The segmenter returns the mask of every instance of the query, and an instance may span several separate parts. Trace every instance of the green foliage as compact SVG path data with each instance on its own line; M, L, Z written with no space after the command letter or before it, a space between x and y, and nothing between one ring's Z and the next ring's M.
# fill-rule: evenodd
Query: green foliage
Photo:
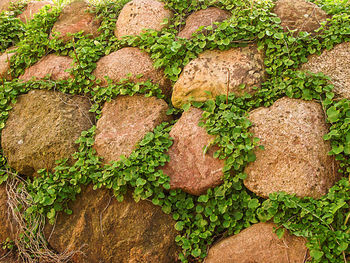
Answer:
M92 74L98 60L102 57L127 46L138 47L151 55L155 67L164 69L165 75L175 83L186 65L204 51L215 49L223 50L255 43L264 56L266 78L255 94L237 97L233 94L219 96L203 103L192 102L192 106L203 109L203 117L199 124L215 137L202 151L206 155L211 147L217 147L213 157L225 160L223 183L199 196L193 196L180 190L170 190L169 177L160 170L169 160L167 152L172 143L169 132L174 123L163 123L147 134L128 158L122 156L120 160L105 164L92 147L94 143L95 127L83 132L78 140L79 151L74 154L74 165L68 165L67 160L59 160L54 171L40 170L38 177L27 179L27 190L32 198L32 205L24 213L28 219L38 214L45 215L52 224L58 212L72 213L68 205L81 191L83 186L92 183L95 189L105 187L112 190L119 202L130 188L136 201L147 199L160 206L165 213L170 213L176 222L175 229L179 231L176 241L182 249L179 259L183 262L190 260L202 261L206 255L207 249L218 237L235 234L257 222L271 220L287 229L293 234L307 238L311 256L314 262L343 262L344 256L349 255L349 203L350 195L348 179L342 179L323 197L317 200L310 198L300 198L282 193L274 193L265 201L246 189L243 183L245 166L256 159L254 151L259 145L259 140L248 131L252 124L248 119L249 111L262 106L268 107L278 99L285 96L306 100L315 100L321 102L330 125L330 132L323 138L330 141L332 148L330 154L340 161L340 171L345 178L349 176L350 133L349 129L350 105L347 99L339 100L333 92L328 78L321 74L310 74L299 70L301 64L306 62L309 55L316 54L337 44L350 40L350 13L347 1L313 0L332 16L319 30L319 34L314 36L304 32L298 34L283 31L278 17L272 13L273 1L254 2L250 1L215 0L193 1L171 0L164 2L176 15L169 21L169 26L159 32L150 29L139 36L128 36L119 41L114 35L115 24L121 9L129 0L101 4L93 11L102 21L99 36L93 39L80 33L74 34L72 40L64 43L57 37L49 38L51 29L61 10L55 7L45 8L26 25L15 18L15 14L1 13L0 18L0 52L15 44L19 47L11 61L11 74L16 78L27 68L47 54L54 53L73 57L74 63L69 71L75 77L66 81L45 80L22 83L15 79L9 82L3 80L0 84L0 131L4 128L10 110L18 95L23 94L33 89L52 89L71 94L82 94L89 97L93 103L91 110L100 118L102 104L120 95L140 94L165 98L158 86L148 81L134 84L125 79L116 84L109 80L105 87ZM183 28L186 17L191 13L210 6L215 6L231 12L232 16L227 20L200 30L189 40L177 37L177 32ZM9 175L3 171L10 170L0 148L0 183L4 182ZM182 112L170 106L168 113L176 119ZM284 231L281 227L276 233L282 237Z

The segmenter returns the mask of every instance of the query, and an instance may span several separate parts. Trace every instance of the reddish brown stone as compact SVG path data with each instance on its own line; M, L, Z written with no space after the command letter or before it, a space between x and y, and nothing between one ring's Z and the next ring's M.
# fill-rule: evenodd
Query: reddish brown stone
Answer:
M18 17L21 21L25 23L30 20L34 18L34 15L40 11L40 9L47 5L51 5L52 7L53 3L50 1L33 1L28 3L24 11Z
M34 65L27 69L23 75L18 78L22 80L27 81L33 79L42 79L49 75L50 75L50 79L57 81L60 80L66 80L72 77L66 70L72 67L73 59L69 57L63 56L58 56L54 54L49 54L51 55L46 56Z
M246 92L252 94L256 91L252 87L259 87L264 78L264 65L262 53L258 51L256 45L251 45L246 47L234 48L226 51L208 50L199 55L199 57L193 60L185 66L178 80L173 87L172 100L173 105L179 108L184 104L190 100L198 101L202 102L222 94L227 94L227 89L239 96L243 95Z
M222 9L214 7L209 7L209 8L202 10L197 11L190 15L186 20L186 24L184 28L179 32L178 36L182 38L190 39L191 38L193 33L195 33L201 26L206 27L214 24L214 22L221 22L225 20L231 16L231 13Z
M57 165L54 161L68 157L69 163L73 162L72 154L78 150L78 146L75 142L84 130L88 130L94 124L94 115L89 112L91 106L90 102L87 98L79 96L71 96L58 92L42 90L32 90L27 94L19 96L16 103L10 113L4 129L2 130L1 139L1 145L9 165L20 173L26 175L31 176L38 170L43 168L51 170Z
M266 197L271 193L275 192L282 191L302 197L311 196L309 197L318 198L327 193L329 188L332 187L338 178L337 173L337 166L334 157L327 154L331 150L330 141L323 141L323 136L328 133L328 127L326 123L323 110L321 105L314 101L307 101L285 97L276 101L270 108L259 108L251 112L249 119L253 124L251 131L254 136L261 139L260 144L264 146L265 150L257 149L256 154L256 161L248 164L245 170L247 177L244 181L245 186L259 196Z
M124 155L127 157L136 149L137 143L141 141L147 133L152 131L158 125L165 121L169 121L170 117L165 114L168 108L167 104L163 100L152 97L146 97L139 95L135 95L133 96L119 96L110 102L106 102L102 110L102 117L98 120L94 146L99 156L102 156L106 162L115 161L119 161L120 155Z
M145 29L151 29L159 31L168 25L163 23L165 19L171 19L173 13L165 8L165 4L163 2L155 0L132 0L124 6L120 13L116 24L115 35L120 40L123 36L130 35L138 35Z
M91 35L92 39L99 35L98 29L100 25L101 21L96 18L95 15L89 12L89 4L81 0L78 0L64 7L59 17L57 22L53 26L52 32L56 32L60 33L60 37L64 42L68 41L73 38L67 34L72 34L77 33L84 30L84 35ZM51 36L52 39L52 33Z
M296 30L297 33L301 31L305 31L310 33L314 33L314 30L318 29L321 25L320 23L327 19L327 14L319 7L315 4L304 0L292 0L294 1L286 0L278 0L275 6L273 11L281 20L281 25L285 31L292 30Z
M215 137L207 134L205 128L197 126L202 116L202 110L195 108L189 108L191 109L185 112L171 130L170 135L174 139L174 143L170 148L168 152L171 161L165 165L163 169L164 173L170 177L170 183L171 189L177 189L179 188L193 195L199 195L205 193L207 189L212 188L222 183L223 175L222 169L224 165L224 161L212 157L217 147L211 147L206 154L203 152L203 148L207 146Z
M175 238L178 233L174 228L175 223L172 219L171 215L164 214L160 208L147 201L140 201L137 203L132 199L131 194L126 194L124 202L118 202L111 191L105 189L101 189L94 191L91 186L81 193L71 206L73 213L72 215L60 214L57 219L55 226L52 233L52 226L47 226L45 232L46 237L52 236L48 241L51 246L58 252L62 252L67 249L71 251L80 249L85 254L79 254L75 255L72 261L75 263L95 263L99 262L118 263L154 263L175 263L178 249L175 243Z
M6 190L6 183L4 183L0 185L0 244L5 241L8 237L11 241L15 238L16 234L15 224L11 218L12 218L11 214L9 214L8 206L7 201L8 203L8 196Z
M306 239L300 237L292 236L286 230L282 239L277 238L279 237L272 231L278 226L272 223L258 223L244 230L238 234L227 238L214 245L209 251L207 258L205 260L206 263L275 263L297 263L304 262L305 256L307 256Z
M159 84L164 94L169 94L171 87L170 81L166 78L163 71L159 69L154 69L153 62L149 54L137 48L131 47L126 47L128 48L123 48L104 57L100 59L97 63L97 67L93 73L97 78L102 80L102 85L108 84L104 77L107 76L116 83L124 79L128 78L132 82L142 82L150 80L155 84ZM131 77L128 76L131 74Z

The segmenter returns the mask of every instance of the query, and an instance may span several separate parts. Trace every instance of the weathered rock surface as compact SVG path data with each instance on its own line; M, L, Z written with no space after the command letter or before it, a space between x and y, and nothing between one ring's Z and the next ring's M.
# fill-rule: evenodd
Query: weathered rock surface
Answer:
M6 80L10 80L11 78L12 77L8 74L9 68L10 70L10 65L9 61L14 54L16 53L12 52L14 48L8 48L4 53L0 55L0 79L5 78Z
M199 57L193 60L185 67L178 80L175 84L173 89L172 100L173 105L179 108L191 98L195 101L206 101L207 99L214 98L218 95L227 93L229 79L229 92L234 92L239 96L245 93L254 93L253 87L256 86L258 87L264 78L264 65L262 53L258 51L256 45L251 45L246 47L235 48L225 51L206 51L199 55ZM211 94L206 93L208 90ZM242 88L243 83L245 86Z
M120 40L123 36L130 35L138 35L145 29L151 29L159 31L168 25L163 23L165 19L170 19L173 15L173 13L165 8L165 4L163 2L155 0L133 0L125 5L121 11L116 24L115 35Z
M315 4L304 0L292 0L294 1L286 0L278 0L275 6L273 11L281 20L281 25L285 31L292 30L296 30L297 33L301 31L305 31L310 33L314 33L314 30L318 29L321 25L321 23L327 19L327 14L319 7Z
M179 32L178 36L182 38L190 39L191 38L193 33L194 33L202 26L206 27L214 24L214 22L221 22L225 20L231 16L230 12L214 7L210 7L208 8L203 10L197 11L190 15L186 20L186 24L184 28Z
M11 0L0 0L0 12L5 11L7 11L10 6L11 2L15 2Z
M261 139L260 144L264 146L265 150L258 149L256 152L256 161L247 165L245 171L248 175L244 182L245 186L258 195L266 198L270 193L282 191L302 197L309 196L314 198L318 198L327 193L328 189L337 181L337 166L333 157L326 154L331 150L330 141L323 141L323 137L328 131L321 105L317 102L292 99L286 97L276 101L270 108L259 108L251 112L249 119L253 124L251 131L255 136Z
M92 34L93 39L99 35L98 29L101 22L96 18L94 14L88 12L89 10L89 4L81 0L73 2L70 4L64 7L57 21L54 25L52 31L60 33L60 37L64 42L69 41L72 37L67 35L70 34L77 33L84 30L84 35Z
M173 263L175 260L177 249L175 242L175 237L177 233L174 228L175 223L170 215L164 214L160 207L154 206L151 202L141 201L137 203L132 199L131 194L126 194L124 202L118 202L111 192L107 190L101 189L94 191L91 186L86 189L82 193L72 205L73 215L66 215L62 214L58 216L54 230L51 235L52 226L48 226L45 231L46 237L52 236L48 241L51 246L57 251L62 252L66 249L71 250L76 250L85 245L81 250L85 255L79 254L74 257L73 262L80 263L86 263L107 262L114 263L145 262Z
M170 177L170 183L171 189L177 189L179 188L193 195L199 195L205 193L207 189L212 188L222 183L223 175L222 169L224 165L224 160L213 158L213 153L218 149L215 147L211 147L205 155L203 152L203 148L211 142L215 137L211 135L208 135L204 127L199 127L198 124L202 115L202 110L195 108L191 108L186 112L185 112L171 130L170 135L174 139L174 143L170 148L168 152L170 158L170 162L166 164L163 168L164 173Z
M10 216L8 213L8 203L7 205L8 197L6 191L6 189L5 184L1 184L0 187L0 244L6 240L8 237L12 240L14 239L16 230L13 222L11 222ZM10 226L13 225L13 227ZM1 246L0 249L1 251Z
M29 2L26 7L22 14L21 13L18 17L21 21L25 23L30 20L34 18L34 15L40 11L40 9L47 5L51 5L52 7L53 3L50 1L31 1L33 2Z
M346 42L341 44L336 45L333 49L329 50L324 50L320 56L314 55L310 56L307 63L302 66L302 70L307 70L312 72L317 73L321 72L330 77L334 86L334 92L341 96L339 97L350 99L350 42Z
M240 263L298 263L303 262L307 252L306 241L304 238L293 236L286 231L282 239L279 239L277 235L273 232L273 228L277 226L272 223L258 223L244 230L238 234L227 238L214 245L209 251L208 255L205 261L207 263L231 263L235 262Z
M93 125L94 117L89 111L91 105L87 98L79 96L71 96L57 92L42 90L33 90L27 94L19 96L17 101L10 113L5 127L2 131L1 144L10 166L22 174L31 175L39 169L44 168L50 170L55 167L55 160L67 158L71 161L71 155L78 149L78 145L74 143L78 138L83 130L87 130Z
M94 146L99 156L103 157L106 163L112 161L118 161L121 155L129 156L136 147L137 143L141 141L147 133L152 131L158 125L165 121L169 121L170 117L166 115L166 113L168 106L165 101L152 97L146 97L139 95L135 95L133 96L119 96L110 102L106 102L102 110L102 117L98 120Z
M107 76L116 83L126 78L133 82L142 82L150 80L155 84L159 84L159 86L162 90L164 94L170 94L171 85L170 81L165 77L163 70L154 68L152 59L148 53L144 52L137 48L131 47L127 47L121 49L106 56L102 58L97 62L97 66L93 73L97 78L102 80L102 85L108 84L104 77ZM127 76L131 73L131 77ZM142 78L137 76L142 75Z
M50 79L57 81L60 80L67 80L72 76L66 71L72 67L73 59L67 56L58 56L54 54L50 54L46 56L34 65L29 68L25 70L25 72L19 79L26 81L33 79L31 78L38 79L42 79L49 75L50 75Z

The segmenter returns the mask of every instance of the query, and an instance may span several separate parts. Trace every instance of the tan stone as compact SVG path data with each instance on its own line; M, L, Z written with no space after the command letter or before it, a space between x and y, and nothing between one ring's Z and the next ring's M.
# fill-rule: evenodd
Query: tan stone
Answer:
M213 153L219 148L215 147L210 147L205 155L203 148L210 144L215 138L213 135L208 135L204 127L199 127L198 124L202 115L202 110L195 108L190 108L190 110L186 111L172 128L170 135L174 139L174 143L170 148L168 152L171 160L162 169L170 178L170 183L171 189L180 189L193 195L198 195L206 193L207 189L212 188L222 183L223 175L222 169L224 165L224 160L213 158Z
M300 237L292 236L286 230L282 239L277 238L279 237L272 231L278 226L272 223L259 223L253 225L236 235L227 238L214 245L209 251L207 258L205 259L205 263L278 263L297 263L304 262L304 259L307 254L306 239Z
M259 196L266 197L271 193L275 192L282 191L302 197L311 196L309 197L318 198L327 193L329 188L337 181L337 166L333 157L327 154L331 150L330 141L323 141L323 136L328 133L328 127L325 121L324 113L320 104L314 101L306 101L295 99L285 97L276 101L270 108L259 108L251 112L249 119L253 124L251 131L254 136L261 139L260 144L264 146L266 150L256 149L256 161L248 164L245 170L248 176L244 181L245 186Z
M11 240L15 239L16 233L15 225L11 218L12 218L9 212L8 208L9 208L7 203L8 201L8 196L6 190L6 183L4 183L0 185L0 244L5 241L8 237Z
M251 94L254 93L253 87L259 87L264 78L264 65L262 53L258 51L256 45L251 45L246 47L234 48L226 51L208 50L201 54L195 59L185 66L178 80L173 87L172 102L174 106L179 108L188 101L192 99L195 101L205 101L209 99L214 98L218 95L227 94L227 89L239 96L243 95L246 92ZM229 79L229 88L228 84Z
M0 0L0 12L5 11L7 11L9 9L11 2L15 2L11 0Z
M52 7L53 3L50 1L31 1L33 2L29 2L26 7L22 14L21 13L18 17L21 21L25 23L30 20L34 18L34 15L40 11L43 7L47 5L51 5Z
M155 0L132 0L124 6L120 13L116 24L115 35L120 40L123 36L130 35L138 35L145 29L151 29L159 31L168 25L163 23L165 19L170 20L173 15L173 13L165 8L165 4L163 2Z
M315 33L314 30L318 29L321 25L321 23L327 19L327 14L319 7L315 4L304 0L292 0L294 1L286 0L278 0L273 10L281 20L281 25L285 31L292 30L296 30L296 34L301 31L305 31L311 33Z
M322 73L331 78L331 81L334 86L334 92L341 97L344 98L350 99L350 42L346 42L336 45L332 50L324 50L320 56L316 55L312 55L308 58L308 62L302 65L302 70L306 70L315 73Z
M3 79L10 80L11 80L11 77L8 71L10 70L10 62L9 62L12 56L13 56L16 54L13 50L16 48L8 48L4 53L0 55L0 79L5 78Z
M30 176L38 170L43 168L51 170L56 166L55 161L60 159L69 158L69 163L73 163L72 154L78 150L78 146L75 142L84 130L88 130L94 124L94 115L89 112L91 106L90 102L87 98L79 96L71 96L58 92L42 90L32 90L27 94L19 96L16 103L10 113L4 129L2 130L1 139L1 145L10 166L22 174Z
M202 26L206 27L214 24L214 22L221 22L225 20L231 16L231 13L222 9L214 7L209 7L209 8L202 10L197 11L190 15L186 20L186 24L184 28L179 32L178 36L182 38L190 39L192 36L192 34L196 32ZM204 33L206 32L205 30Z
M127 47L121 49L106 56L102 58L97 62L97 66L93 73L97 78L102 80L102 85L106 85L107 83L106 79L103 77L107 76L116 83L124 79L128 78L132 82L144 82L148 80L155 84L159 84L159 86L162 90L164 94L168 95L170 93L171 85L170 81L165 77L163 70L154 68L152 59L149 54L137 48L131 47Z
M82 0L77 0L79 1L75 1L64 7L57 21L52 28L52 32L56 32L60 33L60 37L64 42L68 41L73 38L67 34L72 34L77 33L84 30L84 35L91 35L92 39L99 35L98 29L100 25L101 21L96 18L94 14L90 13L89 10L90 9L89 4ZM52 38L52 33L50 37Z
M148 132L152 132L156 126L171 119L166 113L168 106L165 101L152 97L145 97L141 95L136 95L132 96L119 96L110 102L106 102L103 107L101 118L98 120L94 146L98 155L103 157L105 162L118 161L121 155L128 157Z
M66 80L72 77L67 71L68 69L73 67L72 62L73 64L73 59L67 56L58 56L54 54L49 54L43 58L38 62L34 65L25 70L25 73L18 78L27 82L32 79L42 79L49 75L50 75L50 79L57 81L60 80Z
M175 223L172 219L171 215L164 214L160 208L147 201L141 201L137 203L132 199L131 194L126 194L124 202L118 202L111 192L105 189L101 189L93 191L91 185L79 195L77 199L70 206L73 212L72 215L59 214L53 232L51 232L53 226L47 226L45 230L46 237L52 236L48 241L51 246L58 252L62 252L66 250L76 250L80 248L84 254L78 254L71 260L75 263L95 263L99 262L120 263L134 263L138 262L147 263L155 262L160 263L174 263L178 249L175 243L175 237L178 233L174 228Z

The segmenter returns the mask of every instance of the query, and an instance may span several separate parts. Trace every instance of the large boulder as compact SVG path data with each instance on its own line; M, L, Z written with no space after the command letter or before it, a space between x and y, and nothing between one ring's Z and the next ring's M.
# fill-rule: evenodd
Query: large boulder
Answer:
M151 202L145 201L135 202L129 193L125 197L123 202L118 202L111 192L105 189L101 189L94 191L91 186L80 194L75 202L70 206L73 212L72 215L60 214L56 221L55 226L47 226L45 230L46 237L50 237L48 240L49 244L58 252L62 252L67 249L71 251L80 249L85 254L76 254L72 261L76 263L92 263L101 262L118 263L143 262L172 263L176 261L177 248L175 242L175 237L178 234L174 228L175 223L170 215L164 214L160 207L154 206Z
M79 1L75 1L64 7L57 21L52 28L52 33L56 32L60 33L60 37L64 42L68 41L73 38L67 34L72 34L77 33L84 30L84 35L90 35L94 38L99 35L98 29L100 25L101 21L98 20L93 13L89 12L89 4L82 0L77 0ZM51 33L51 38L53 36Z
M224 160L220 160L213 157L213 153L217 150L217 147L210 147L205 154L204 148L212 142L216 138L212 135L208 135L205 128L197 126L202 116L202 110L195 108L191 108L184 113L171 130L170 135L175 140L168 152L170 160L163 168L164 173L170 177L170 183L171 189L181 189L193 195L199 195L205 193L207 189L212 188L222 183L223 175Z
M10 61L11 57L15 55L15 54L13 51L14 48L8 48L4 53L0 55L0 79L5 78L3 79L10 80L11 80L11 77L8 71L10 70Z
M262 53L258 51L256 44L245 47L234 48L226 51L210 50L204 52L185 66L178 80L175 84L173 89L172 100L173 105L179 108L189 100L200 101L205 101L208 99L215 98L217 95L226 94L227 90L234 93L239 96L243 95L245 92L253 94L255 91L252 87L258 87L264 78L264 65Z
M152 97L146 97L139 95L135 95L133 96L119 96L110 102L106 102L103 107L101 118L98 120L94 146L98 155L103 157L106 163L112 161L118 161L121 155L128 157L148 132L152 132L157 125L170 120L170 117L166 115L168 108L168 106L165 101Z
M290 235L286 230L283 237L281 240L273 231L277 226L272 223L258 223L244 230L238 234L227 238L214 245L213 247L209 249L208 255L204 262L209 263L231 263L235 262L244 263L299 263L304 261L307 256L306 240L303 238Z
M184 28L179 32L178 36L182 38L190 39L191 38L193 33L195 33L201 26L206 27L214 24L214 22L221 22L225 20L231 16L231 13L229 12L216 7L209 7L209 8L202 10L197 11L190 15L186 20L186 24Z
M27 82L32 79L42 79L49 75L50 75L50 79L57 81L60 80L67 80L72 76L66 71L73 66L73 59L69 57L65 56L58 56L54 54L49 54L51 55L46 56L34 65L25 70L25 73L18 78Z
M273 11L281 20L281 25L285 31L292 30L296 30L297 33L301 31L305 31L310 33L314 33L314 30L318 29L321 25L321 23L327 19L327 14L319 7L315 4L304 0L292 0L294 1L286 0L278 0L275 5Z
M39 169L43 168L51 170L56 166L55 161L64 158L68 158L70 164L72 161L72 154L78 150L78 145L74 143L79 137L82 131L87 130L93 125L94 119L94 115L88 111L91 107L90 102L87 98L79 96L71 96L58 92L42 90L33 90L26 94L20 96L10 112L5 128L2 130L1 143L2 148L10 166L22 174L31 176Z
M106 85L107 83L106 79L103 77L107 76L116 83L124 79L128 78L132 82L143 82L149 80L155 84L159 84L159 86L162 90L164 94L170 94L171 85L170 81L165 77L163 70L154 68L152 59L149 54L137 48L131 47L126 47L112 53L102 58L97 62L97 66L93 73L97 78L102 80L102 85Z
M18 17L21 21L25 23L30 20L34 18L34 15L40 11L44 6L49 5L53 6L53 2L49 1L33 1L28 3L24 11Z
M302 70L307 70L316 73L322 72L324 74L330 77L333 85L334 85L334 92L341 96L339 97L350 99L350 42L345 42L335 46L332 50L324 50L320 56L316 55L312 55L308 58L308 62L302 65Z
M321 105L314 101L307 101L285 97L276 101L270 108L259 108L251 112L249 119L253 124L251 131L255 137L260 138L260 144L264 146L264 150L258 149L256 152L256 158L255 162L249 163L245 170L247 177L244 181L245 186L259 196L266 197L271 193L280 191L284 191L290 194L295 194L300 197L304 197L309 196L314 198L318 198L327 193L328 189L337 181L337 166L334 157L327 154L331 150L330 141L323 141L323 136L328 133L328 127L325 121L324 113Z
M130 35L138 35L145 29L151 29L159 31L168 25L162 22L166 19L172 19L173 13L165 8L165 4L163 2L155 0L132 0L124 6L120 13L116 24L115 35L120 40L123 36Z

